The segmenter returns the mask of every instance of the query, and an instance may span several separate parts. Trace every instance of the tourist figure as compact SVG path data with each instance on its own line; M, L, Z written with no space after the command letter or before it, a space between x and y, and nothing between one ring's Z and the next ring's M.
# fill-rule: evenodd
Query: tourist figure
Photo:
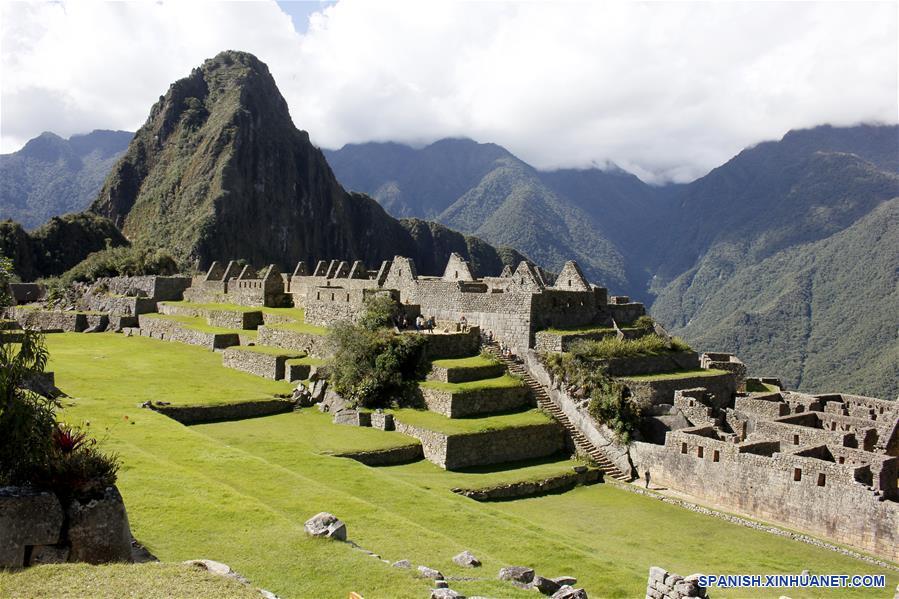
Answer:
M488 330L487 333L487 344L492 344L493 342L493 334L492 330Z
M415 322L415 327L416 331L421 331L424 326L424 318L420 315L416 317Z
M645 482L645 486L648 490L650 484L651 476L650 471L647 469L644 474Z
M460 319L461 330L463 331L463 332L468 330L468 324L465 315L462 315Z
M430 316L427 320L427 328L429 333L433 335L435 324L436 324L434 316Z

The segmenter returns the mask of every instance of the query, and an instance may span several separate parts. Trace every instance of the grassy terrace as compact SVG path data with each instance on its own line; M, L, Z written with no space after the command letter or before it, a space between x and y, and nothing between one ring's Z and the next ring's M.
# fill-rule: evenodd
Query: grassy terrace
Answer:
M328 361L326 359L309 356L305 356L300 358L293 358L286 361L286 365L302 365L319 366L324 364Z
M184 301L165 301L160 303L166 305L207 310L232 311L239 312L261 312L264 314L276 315L302 322L304 319L304 309L291 307L286 308L272 307L262 307L244 306L236 304L222 303L203 303Z
M774 385L752 380L746 380L746 391L752 393L768 393L779 392L782 390Z
M328 328L309 324L299 321L295 322L277 323L269 325L265 325L267 328L279 330L285 330L300 333L316 335L324 335L328 333Z
M420 387L456 393L463 393L476 391L484 389L521 387L524 383L519 379L507 373L499 377L487 379L483 379L460 383L448 383L437 381L424 381L419 383Z
M598 333L615 333L615 329L612 327L599 326L593 325L587 325L587 326L567 328L559 328L551 327L538 332L543 332L560 335L570 335ZM636 330L635 329L626 327L621 327L621 330L626 331Z
M201 332L216 334L239 334L253 336L257 333L256 331L239 329L233 329L214 326L209 325L204 317L198 317L179 315L166 315L154 313L142 315L144 317L170 321L175 322L187 328Z
M47 565L31 568L15 575L0 572L0 596L13 598L22 597L90 597L94 599L117 599L123 597L134 597L136 590L142 599L166 599L172 597L214 597L224 599L259 599L260 595L254 588L232 579L214 575L192 566L181 564L151 563L136 565L117 564L100 567L84 564ZM55 589L51 594L47 592L48 588Z
M499 363L497 359L487 358L479 355L470 357L451 359L441 359L432 361L432 366L448 369L455 369L478 368L488 366L492 366Z
M635 381L649 381L674 380L698 377L711 377L729 374L728 371L713 369L695 369L691 370L682 370L660 373L619 377L615 377Z
M245 351L273 356L284 356L296 359L302 359L304 353L277 347L253 345L249 346L233 346L229 349L241 351Z
M535 463L517 471L504 466L481 472L449 473L428 462L377 468L325 454L411 442L397 433L333 425L314 409L253 420L186 427L157 413L136 407L142 401L163 399L181 404L267 397L273 388L290 386L222 367L216 355L201 348L144 338L107 334L55 334L47 337L58 385L73 397L65 400L63 418L72 423L87 421L106 449L118 452L124 463L118 483L127 504L132 531L160 560L172 562L203 557L225 562L257 584L283 597L343 597L356 590L368 599L427 596L431 585L408 572L394 569L343 544L312 540L303 533L303 521L321 510L331 511L347 522L350 539L392 561L405 558L440 569L447 576L472 576L472 572L452 564L451 556L468 548L485 563L478 575L488 580L452 582L452 587L467 595L533 598L535 594L492 579L501 566L526 564L549 576L574 574L592 597L643 597L648 567L656 564L679 573L797 573L806 568L813 572L884 573L882 569L816 547L728 523L606 485L585 486L561 495L490 504L477 503L448 491L455 486L474 488L568 467L562 462ZM64 565L0 574L0 596L156 596L199 596L230 596L226 592L198 590L178 586L177 575L140 566L119 575L120 566ZM869 589L789 589L790 597L870 597ZM747 596L746 589L713 589L715 599ZM785 589L753 589L752 597L780 597ZM887 569L887 588L895 588L899 575ZM76 570L79 582L63 574Z
M486 417L460 418L449 418L433 411L405 408L391 411L397 419L410 425L451 435L475 433L493 430L551 422L551 419L538 409Z

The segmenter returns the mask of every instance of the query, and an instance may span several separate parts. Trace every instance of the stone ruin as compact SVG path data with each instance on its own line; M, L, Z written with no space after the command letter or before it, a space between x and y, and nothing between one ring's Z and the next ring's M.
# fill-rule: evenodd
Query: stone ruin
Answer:
M273 265L258 273L231 260L226 267L216 261L205 275L197 276L183 297L193 302L222 302L253 306L291 305L304 308L308 324L327 326L341 320L355 320L361 315L364 302L373 295L384 294L398 300L410 319L420 314L445 323L458 323L464 317L468 324L493 333L494 337L521 351L534 346L535 332L550 327L613 326L617 323L629 323L645 313L643 305L623 296L608 297L607 289L588 283L576 262L568 261L552 282L546 273L528 262L521 262L516 269L506 268L500 276L478 278L469 263L458 254L452 253L442 276L420 276L412 259L398 256L371 271L360 261L319 261L313 268L300 261L290 274L279 273Z

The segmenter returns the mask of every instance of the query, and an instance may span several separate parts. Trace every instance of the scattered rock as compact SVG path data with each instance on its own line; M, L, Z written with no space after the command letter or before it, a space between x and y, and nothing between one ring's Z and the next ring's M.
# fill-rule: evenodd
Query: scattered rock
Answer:
M558 591L561 587L561 585L553 580L535 574L530 586L545 595L552 595Z
M397 568L409 569L413 566L412 565L410 561L406 559L405 559L394 562L391 566Z
M212 560L204 559L189 560L182 563L190 565L209 572L212 574L234 579L244 584L249 584L248 580L233 570L226 564Z
M149 400L139 404L140 409L141 408L148 409L146 408L152 409L153 405L152 401L149 401Z
M588 599L587 593L582 589L569 586L562 586L557 592L552 595L552 599Z
M424 566L418 566L417 570L422 577L428 578L436 580L443 580L444 578L443 574L437 570Z
M472 553L466 550L459 554L453 557L453 562L461 566L471 568L480 567L481 563L479 559L475 557Z
M503 580L528 584L533 581L535 573L533 569L531 568L519 566L509 566L501 569L498 575L499 579Z
M326 512L322 512L317 514L305 522L305 530L309 535L319 537L327 537L342 541L347 541L347 534L346 525L334 515Z
M445 580L436 580L435 584L436 588L440 589L444 589L449 588L449 583Z
M560 586L574 586L577 582L577 578L569 576L561 576L559 577L555 577L551 579L555 582Z
M465 599L464 595L457 592L448 588L436 588L431 591L430 599Z

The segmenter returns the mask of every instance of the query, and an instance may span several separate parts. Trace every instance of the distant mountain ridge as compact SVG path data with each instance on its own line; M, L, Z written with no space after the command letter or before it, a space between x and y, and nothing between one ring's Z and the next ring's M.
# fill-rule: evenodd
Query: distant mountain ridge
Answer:
M31 140L17 152L0 155L0 220L11 219L19 222L28 229L38 227L52 217L83 210L94 198L102 183L116 161L124 152L134 134L123 131L97 130L65 139L53 133L45 132Z

